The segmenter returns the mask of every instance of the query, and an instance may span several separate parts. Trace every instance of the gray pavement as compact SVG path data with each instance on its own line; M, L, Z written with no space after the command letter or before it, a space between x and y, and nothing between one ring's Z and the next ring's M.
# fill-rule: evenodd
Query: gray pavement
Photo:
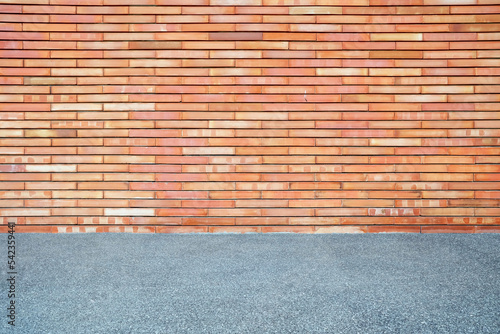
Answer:
M175 235L103 234L17 234L16 327L7 326L7 236L0 236L5 255L0 264L3 279L0 307L3 311L0 333L298 333L500 333L500 235L420 234L317 235L277 234L199 234Z

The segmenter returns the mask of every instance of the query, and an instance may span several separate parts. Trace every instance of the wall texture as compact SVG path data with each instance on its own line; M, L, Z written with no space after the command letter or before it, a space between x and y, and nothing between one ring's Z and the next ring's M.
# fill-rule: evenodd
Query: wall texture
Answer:
M125 231L146 232L239 231L358 232L402 231L411 232L500 232L500 5L494 0L35 0L0 0L0 213L4 222L17 221L19 231Z

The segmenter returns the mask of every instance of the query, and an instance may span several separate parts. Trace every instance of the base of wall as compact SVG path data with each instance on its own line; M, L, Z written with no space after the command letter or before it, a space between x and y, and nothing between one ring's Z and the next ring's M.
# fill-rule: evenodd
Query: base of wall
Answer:
M91 225L80 226L68 225L51 226L43 225L15 225L15 233L99 233L106 232L139 233L309 233L408 233L500 233L500 225L484 226L472 225L468 226L452 225L401 226L379 225L357 225L327 226L323 225L297 226L197 226L113 226ZM0 233L6 233L8 230L8 226L0 226Z

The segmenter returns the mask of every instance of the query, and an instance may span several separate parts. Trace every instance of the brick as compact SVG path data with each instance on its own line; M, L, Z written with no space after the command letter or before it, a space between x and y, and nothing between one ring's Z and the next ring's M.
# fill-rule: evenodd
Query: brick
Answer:
M322 209L316 209L316 216L365 216L367 213L367 209L363 208L324 208Z
M50 0L50 4L53 5L73 5L98 6L103 5L103 0ZM49 1L43 0L47 3L49 3Z
M370 36L370 40L373 41L422 41L423 39L423 34L421 33L371 33Z
M256 226L209 226L209 232L212 233L236 233L240 234L247 233L257 233L261 231L260 227Z
M21 5L16 5L12 4L12 5L7 4L5 5L0 5L0 12L5 13L22 13L23 11L23 6Z
M84 58L103 58L103 51L99 50L76 50L74 51L51 51L50 56L51 54L51 58L69 58L73 59ZM49 57L45 57L43 58L47 58Z
M265 6L247 7L240 7L238 6L234 8L235 12L235 14L284 14L288 14L288 8L284 7L269 7Z
M23 26L23 24L21 23L11 23L4 22L0 23L0 29L2 29L2 31L21 31ZM6 34L8 34L7 32Z
M156 196L158 197L156 198L169 198L180 199L184 198L191 199L195 199L197 198L204 199L208 198L208 192L206 191L192 191L186 190L188 191L170 191L158 192ZM193 187L195 186L194 184Z
M421 69L417 68L401 68L385 69L371 68L369 72L370 77L371 76L418 76L422 75L422 73Z
M128 14L128 7L124 6L118 6L120 7L112 6L114 7L108 6L91 7L83 6L79 6L81 7L77 7L76 12L79 14Z
M184 208L180 209L174 208L170 208L168 209L156 209L156 215L161 216L205 216L208 214L209 210L216 210L214 209L204 209ZM223 209L217 209L220 210L225 210ZM231 209L226 209L229 210Z
M394 42L373 41L367 42L362 42L364 41L359 42L355 41L357 42L344 42L342 43L343 49L364 50L364 49L377 50L391 50L396 48L396 43ZM381 58L379 57L372 57L371 54L372 51L370 51L370 58Z
M369 54L369 58L373 58L377 59L384 58L394 59L409 58L416 58L418 59L423 57L423 51L403 51L397 50L399 51L370 51Z
M102 22L105 23L154 23L155 21L155 16L153 15L103 15L102 18Z
M9 208L5 209L0 209L0 214L5 217L10 217L29 216L50 216L50 209L36 208L23 208L19 209L13 208Z
M380 138L376 139L370 139L369 143L370 145L371 146L421 146L421 139L419 138Z
M315 230L314 230L313 226L265 226L261 227L261 232L266 233L314 233Z
M221 226L211 226L210 228L217 228L215 229L222 228L220 229L228 227L221 227L227 225L234 225L235 223L235 218L215 218L209 217L211 218L205 217L188 217L186 218L182 218L182 224L185 225L223 225ZM233 227L235 226L230 226Z
M152 209L132 208L107 208L105 209L104 210L104 215L109 216L154 216L156 210Z
M472 208L422 208L420 213L424 216L473 216L474 214L474 209Z
M259 32L259 35L248 35L249 37L242 38L242 40L262 40L263 36L262 33L272 31L288 31L290 27L286 24L282 23L236 23L236 31L248 31ZM236 16L241 17L241 14ZM289 42L284 42L287 43Z
M156 233L207 233L208 231L208 227L206 226L159 226L157 227L156 228Z
M327 7L319 6L317 7L310 6L306 7L290 7L289 10L289 14L292 15L323 15L342 14L342 8L340 7Z
M475 233L498 233L500 230L497 226L476 226L475 229Z
M48 58L49 54L49 51L26 50L0 50L0 58Z
M292 32L288 33L274 32L264 32L262 37L261 39L265 40L269 40L292 41L299 41L316 40L316 34L314 33Z

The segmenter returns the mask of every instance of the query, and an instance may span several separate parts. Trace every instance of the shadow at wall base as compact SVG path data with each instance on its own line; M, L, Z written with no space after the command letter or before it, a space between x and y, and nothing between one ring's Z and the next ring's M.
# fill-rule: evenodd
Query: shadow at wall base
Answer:
M292 226L288 225L244 226L229 226L225 225L219 226L215 225L207 226L135 226L99 225L31 225L19 224L15 226L15 233L101 233L105 232L118 233L239 233L298 233L311 234L334 233L500 233L500 225L399 225L312 225ZM6 224L0 227L0 233L8 233L8 227Z

